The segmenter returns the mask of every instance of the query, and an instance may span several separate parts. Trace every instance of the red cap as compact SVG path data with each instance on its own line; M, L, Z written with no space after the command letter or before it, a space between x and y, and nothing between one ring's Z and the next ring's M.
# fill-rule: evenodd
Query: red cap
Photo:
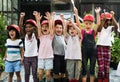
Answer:
M36 21L35 21L32 19L28 19L27 21L26 19L25 25L29 23L36 27L37 27Z
M93 15L85 15L83 19L85 21L90 21L94 22L94 18Z
M62 21L59 19L57 20L55 20L55 26L58 24L63 25Z
M19 26L15 25L16 24L12 24L8 26L7 25L7 30L11 29L9 28L13 28L16 29L19 33L20 31L20 30Z
M103 21L104 15L106 19L111 19L112 17L112 15L110 13L106 12L104 13L102 13L100 17L101 17L101 21L102 19Z
M41 26L45 24L48 24L49 23L48 20L43 20L41 24Z

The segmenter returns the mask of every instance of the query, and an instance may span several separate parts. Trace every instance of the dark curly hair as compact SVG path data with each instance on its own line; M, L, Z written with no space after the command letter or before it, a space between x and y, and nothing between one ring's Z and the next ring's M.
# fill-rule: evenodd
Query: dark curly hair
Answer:
M20 35L18 31L14 28L10 28L9 30L8 28L8 38L12 38L9 36L9 31L14 30L16 33L16 37L14 38L19 39L20 37Z

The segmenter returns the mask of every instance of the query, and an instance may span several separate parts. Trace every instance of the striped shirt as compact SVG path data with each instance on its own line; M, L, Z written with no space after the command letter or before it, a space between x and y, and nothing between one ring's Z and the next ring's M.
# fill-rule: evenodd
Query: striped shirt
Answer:
M20 51L21 50L19 49L23 47L23 43L21 39L17 39L13 41L14 40L8 39L6 41L5 47L6 45L7 50L7 54L6 52L7 56L6 60L10 61L14 61L22 59L21 58Z

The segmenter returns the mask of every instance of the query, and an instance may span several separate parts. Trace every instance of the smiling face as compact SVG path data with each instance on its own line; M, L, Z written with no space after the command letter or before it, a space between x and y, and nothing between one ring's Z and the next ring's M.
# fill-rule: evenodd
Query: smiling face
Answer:
M43 35L45 35L49 34L50 30L49 32L49 25L47 24L43 24L41 28L41 31Z
M55 33L58 35L62 35L63 33L63 26L59 24L58 23L55 27Z
M77 31L74 27L70 26L68 28L68 32L72 37L76 35L77 35L78 32Z
M13 29L9 30L8 34L9 32L9 37L13 40L17 39L16 38L16 33L15 29Z
M93 22L91 21L84 21L84 25L86 29L91 29L93 26Z
M25 31L28 36L31 36L34 31L34 26L30 24L26 24L25 27Z

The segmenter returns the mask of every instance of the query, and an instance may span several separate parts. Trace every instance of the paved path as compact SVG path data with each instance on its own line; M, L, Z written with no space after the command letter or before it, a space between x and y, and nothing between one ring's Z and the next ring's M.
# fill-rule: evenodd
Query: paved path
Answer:
M110 75L110 82L120 82L120 76L117 76L116 74L116 70L111 70Z
M117 76L116 74L116 70L112 70L111 68L110 73L110 82L120 82L120 76ZM26 82L24 80L24 67L22 66L21 74L22 80L22 82ZM17 79L15 75L14 75L13 79L14 81L12 82L17 82L16 79ZM30 81L28 82L33 82L32 75L30 75ZM7 79L6 79L2 82L7 82Z
M21 74L22 82L26 82L24 80L24 67L22 66ZM17 82L17 78L15 74L14 73L13 82ZM33 82L32 75L30 75L30 81L28 82ZM6 78L3 82L8 82Z

